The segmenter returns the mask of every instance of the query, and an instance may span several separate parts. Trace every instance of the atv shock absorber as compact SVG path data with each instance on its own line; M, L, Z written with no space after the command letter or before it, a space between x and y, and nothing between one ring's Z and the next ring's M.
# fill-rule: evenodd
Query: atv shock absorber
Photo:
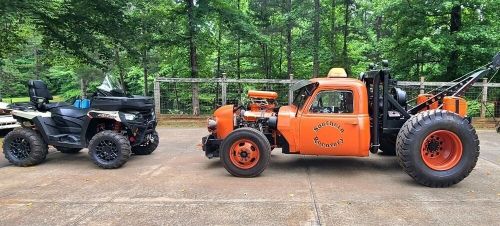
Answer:
M121 123L119 122L114 122L113 127L113 131L120 133L121 131Z

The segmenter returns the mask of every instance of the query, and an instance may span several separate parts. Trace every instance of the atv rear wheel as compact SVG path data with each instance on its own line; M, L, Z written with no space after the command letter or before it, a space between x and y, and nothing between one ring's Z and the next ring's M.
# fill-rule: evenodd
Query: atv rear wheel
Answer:
M155 130L154 132L146 135L145 140L146 140L144 143L137 146L132 147L132 153L138 155L148 155L155 151L159 144L159 137L157 132Z
M44 161L48 153L48 147L42 138L39 133L32 129L24 128L20 128L12 131L7 134L3 142L3 149L5 157L8 161L14 165L23 167L36 165Z
M267 167L269 165L271 153L271 147L266 137L258 130L251 128L241 128L234 131L227 136L223 142L220 150L220 154L223 165L228 172L234 176L241 177L255 177L261 174Z
M55 146L55 147L59 152L69 154L74 154L79 152L83 149L79 148L73 148L61 147Z
M122 135L112 131L107 130L97 133L91 140L88 147L90 156L93 162L98 166L105 169L110 169L119 168L127 162L130 157L131 153L131 147L129 142L127 138Z
M407 121L403 126L398 135L397 142L397 154L399 161L405 172L419 183L431 187L447 187L459 182L469 175L475 166L479 155L479 141L475 130L467 120L452 112L441 110L432 110L419 113Z

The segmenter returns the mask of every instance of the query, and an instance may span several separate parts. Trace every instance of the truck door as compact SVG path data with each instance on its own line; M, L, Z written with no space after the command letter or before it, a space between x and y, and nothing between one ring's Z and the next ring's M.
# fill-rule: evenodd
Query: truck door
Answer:
M359 140L360 132L359 126L360 120L358 117L356 104L354 104L358 99L352 90L346 89L333 90L319 90L315 92L312 97L312 101L305 105L300 118L299 147L300 154L313 155L328 155L351 156L364 156L366 152L360 150L360 144Z

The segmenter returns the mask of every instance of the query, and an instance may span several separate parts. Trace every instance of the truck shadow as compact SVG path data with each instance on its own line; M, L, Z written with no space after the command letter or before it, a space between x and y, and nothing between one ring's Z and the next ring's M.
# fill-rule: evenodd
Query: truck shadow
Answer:
M277 155L273 155L269 168L272 169L282 171L289 171L294 168L306 168L317 173L327 173L329 174L338 172L342 172L342 174L352 174L365 173L366 171L391 172L403 172L395 156L369 157L364 158L356 157L334 157L298 156L295 158L290 158Z

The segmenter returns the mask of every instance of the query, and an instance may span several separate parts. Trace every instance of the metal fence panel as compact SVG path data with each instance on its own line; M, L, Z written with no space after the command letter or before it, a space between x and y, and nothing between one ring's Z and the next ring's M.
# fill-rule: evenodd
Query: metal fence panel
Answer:
M155 82L155 96L156 110L158 114L189 115L193 113L192 104L192 84L198 84L199 88L200 112L203 115L211 114L217 108L225 104L241 104L246 102L248 90L257 90L274 91L278 93L278 103L285 105L292 100L290 86L299 80L293 80L293 76L289 79L228 79L224 74L222 78L157 78ZM464 94L464 98L468 100L468 107L469 115L473 117L500 117L500 83L488 83L484 79L483 82L477 82ZM411 105L415 105L417 96L421 93L439 92L448 86L454 84L443 82L425 82L423 77L420 81L398 81L398 86L407 92L409 103Z

